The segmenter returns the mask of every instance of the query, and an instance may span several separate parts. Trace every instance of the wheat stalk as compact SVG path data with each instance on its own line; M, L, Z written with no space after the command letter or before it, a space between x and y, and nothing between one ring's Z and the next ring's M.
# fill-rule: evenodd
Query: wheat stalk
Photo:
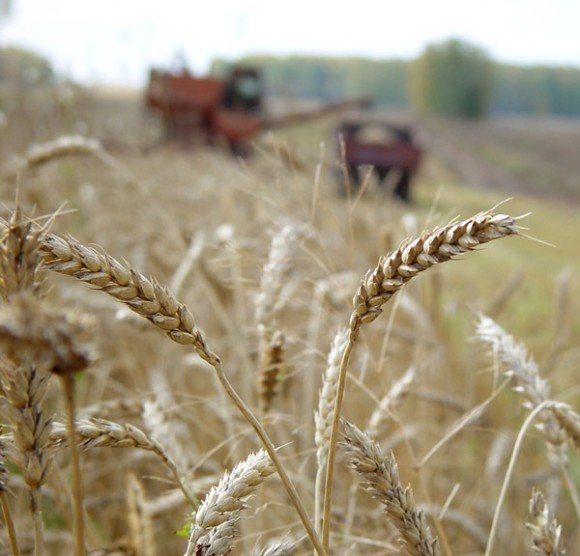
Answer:
M353 298L353 310L349 322L350 328L349 339L341 362L328 457L328 463L326 472L322 538L324 547L328 549L330 534L330 514L331 510L334 466L338 430L346 384L347 368L353 348L363 324L374 321L382 312L382 306L410 280L422 272L436 265L450 260L454 257L471 251L490 241L517 234L518 228L513 217L501 214L496 214L490 211L478 214L459 223L452 223L429 232L412 241L405 242L396 250L387 257L382 257L375 268L367 272Z
M39 368L36 361L30 359L25 341L19 341L17 347L7 333L3 343L12 356L2 361L1 376L4 394L0 398L0 406L12 426L13 440L10 449L13 461L21 468L24 479L30 490L29 506L34 522L34 546L35 556L42 554L44 545L44 529L38 491L46 479L49 462L46 447L48 440L48 428L50 420L43 411L42 406L50 376L44 369ZM20 297L39 296L42 282L42 272L40 258L40 248L45 232L42 228L35 228L25 221L18 206L12 214L9 222L0 222L3 228L0 238L0 294L5 302L10 303L15 299L18 306ZM25 354L18 349L26 348ZM29 301L28 305L34 305L33 301Z
M295 253L297 242L307 234L307 227L292 223L284 226L273 236L268 260L264 266L261 278L260 288L255 300L255 314L256 322L266 327L270 327L277 313L283 308L287 298L283 293L288 286L290 274L292 270L292 259Z
M366 430L371 437L377 436L383 423L389 416L391 410L395 408L409 392L410 387L415 380L416 376L416 368L410 367L398 380L394 381L389 390L381 400L371 415L369 419L368 425Z
M129 474L127 478L127 499L128 519L131 543L135 556L153 556L157 553L156 548L152 517L151 515L143 486L134 474Z
M506 376L511 377L515 384L514 390L525 398L524 406L528 409L533 408L544 402L550 400L550 387L549 382L541 377L536 363L528 353L524 344L518 342L494 321L488 317L480 315L476 330L477 338L488 346L506 368ZM549 456L559 464L565 464L567 460L566 448L567 434L558 421L553 411L547 408L539 416L540 423L536 427L543 432L549 451Z
M312 543L320 556L327 554L316 533L295 487L288 476L265 429L229 382L224 372L220 358L210 350L200 329L196 327L192 314L185 305L177 301L167 288L162 286L153 278L148 278L106 254L84 245L69 237L63 237L52 234L47 236L43 246L45 256L44 263L50 270L74 277L112 296L165 332L171 340L182 345L191 345L201 357L213 367L222 386L247 421L255 431L269 455Z
M215 533L213 537L209 536L212 530L220 526L226 529L227 546L230 546L236 522L239 518L240 512L246 507L245 503L247 499L265 479L276 471L268 455L264 450L260 450L238 464L230 473L226 473L218 484L212 488L199 507L195 515L185 556L193 556L197 554L226 554L230 551L210 551L209 547L217 543L219 539L224 537L223 529Z
M416 508L412 492L410 487L403 488L400 482L397 464L393 454L384 457L378 444L355 426L345 421L343 434L345 441L343 445L348 454L350 467L360 476L364 488L376 499L385 506L386 513L398 530L404 542L407 552L412 556L435 556L439 554L439 547L437 539L433 539L424 513Z
M144 276L137 271L126 266L110 256L78 242L71 237L64 237L48 234L42 246L45 266L51 270L74 277L105 292L123 303L133 311L144 317L167 334L173 341L183 345L193 345L200 356L211 365L220 360L209 350L202 332L196 327L192 314L184 304L178 302L168 289L160 285L155 279Z
M255 556L292 556L295 552L295 543L286 538L282 540L278 540L270 541L267 546L266 546L260 550L255 552Z
M191 432L185 422L176 418L173 414L173 410L177 405L165 375L157 370L150 371L150 382L154 395L154 399L143 402L141 415L145 426L151 436L171 457L176 464L181 473L189 478L195 462L200 458L199 450L194 439L191 438Z
M93 332L92 321L83 315L55 309L24 292L11 298L10 302L0 310L0 343L9 357L13 360L33 361L48 372L58 375L62 386L67 412L68 436L73 439L75 434L74 427L75 411L73 373L84 370L92 361L92 351L90 345ZM76 556L85 556L84 538L84 517L82 503L82 481L79 457L75 441L69 443L72 477L73 524Z
M326 469L328 450L330 439L333 413L338 381L340 362L347 343L348 335L348 329L341 329L336 333L328 355L326 368L319 397L318 408L315 414L315 439L317 463L317 470L315 484L315 524L318 530L321 524L321 517L323 493L323 480Z

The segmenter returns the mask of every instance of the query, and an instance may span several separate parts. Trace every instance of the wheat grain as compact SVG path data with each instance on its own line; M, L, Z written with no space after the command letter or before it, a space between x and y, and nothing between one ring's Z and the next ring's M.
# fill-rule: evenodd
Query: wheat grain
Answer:
M86 419L97 417L108 419L111 417L128 416L141 416L143 409L143 400L136 398L116 398L118 399L103 400L88 406L81 408L78 412L79 418Z
M35 360L30 358L25 339L27 330L20 330L20 341L13 341L10 331L4 327L7 334L3 335L2 345L9 353L9 357L0 362L1 379L3 387L3 394L0 398L0 406L12 429L12 442L9 448L11 458L22 471L23 477L30 490L29 505L34 524L34 546L35 556L42 554L44 547L44 527L38 490L46 480L49 464L49 457L47 453L49 419L42 407L50 376ZM44 236L44 230L34 227L25 221L18 206L7 223L2 221L3 230L0 239L0 293L4 301L11 304L2 308L4 318L13 310L25 309L25 320L30 320L34 307L33 297L39 296L42 283L42 274L40 258L40 246Z
M31 146L24 155L24 156L14 163L7 176L8 178L16 176L22 172L34 169L54 160L72 155L92 155L100 158L103 151L101 145L97 140L91 139L81 136L62 136L53 140Z
M533 552L538 556L563 556L567 553L563 547L562 534L562 530L546 504L544 497L540 491L534 490L531 497L529 509L531 517L531 521L525 524L531 533L533 540Z
M351 334L356 335L362 324L374 321L382 311L381 307L411 279L421 272L435 265L450 260L454 257L475 249L490 241L512 235L517 234L518 228L513 217L507 215L484 212L458 223L441 227L414 240L404 243L390 255L380 259L378 265L367 273L353 299L354 310L350 320Z
M263 269L259 292L255 300L255 314L256 322L270 328L277 313L282 310L288 297L284 293L289 283L289 279L292 268L292 259L296 251L297 242L306 236L308 231L305 225L291 223L284 226L273 236L268 260Z
M490 318L481 315L478 322L476 332L478 339L488 346L506 368L505 376L512 377L515 383L514 390L525 398L524 406L529 409L549 400L550 396L550 386L548 381L541 378L537 364L528 353L524 344L516 342L514 338ZM536 426L544 434L549 450L549 456L557 462L567 462L566 445L567 437L566 433L550 410L546 409L539 416L540 424Z
M292 556L295 552L295 543L286 538L282 540L274 540L269 542L267 546L256 552L255 553L256 556Z
M375 437L380 433L380 429L385 420L389 417L389 413L396 407L409 392L409 389L415 380L416 375L416 371L414 367L410 367L399 379L394 382L388 392L381 400L371 415L367 428L367 432L371 437Z
M400 482L396 460L391 452L390 456L384 457L378 444L352 424L345 421L343 434L345 441L343 445L348 454L350 467L355 470L362 480L363 486L372 496L385 506L385 511L401 535L408 553L413 556L434 556L440 553L437 539L432 538L424 513L416 508L412 492L410 487L403 488Z
M270 334L263 336L261 354L259 365L259 395L262 413L269 413L273 401L278 395L285 372L285 336L281 331L277 330Z
M330 439L332 422L339 372L340 363L348 338L348 329L341 329L336 333L328 355L326 368L319 397L318 408L315 414L315 439L317 463L317 468L315 484L315 522L317 529L321 525L320 521L321 517L323 492L323 480L326 469L328 449Z
M7 356L16 361L20 359L35 363L42 368L59 375L70 374L87 368L93 359L92 339L94 334L94 321L81 313L57 309L40 300L24 293L16 297L0 310L0 344Z
M316 456L319 468L325 466L327 461L328 446L330 441L330 437L333 413L337 387L340 363L348 340L348 329L341 329L336 334L334 338L328 355L326 368L319 397L318 409L315 413L315 444L317 448Z
M580 415L572 409L569 405L562 403L555 402L547 405L551 411L559 425L565 432L571 444L578 449L580 448Z
M41 227L33 227L32 223L24 220L19 207L17 207L12 214L9 222L0 221L0 225L4 228L0 240L0 294L5 301L15 294L22 291L29 291L36 295L40 292L42 281L42 273L40 261L40 248L45 232Z
M330 535L330 517L332 498L334 463L339 424L346 385L346 374L352 351L362 325L373 321L381 314L383 305L411 279L423 271L436 265L450 260L455 256L477 249L481 245L493 240L517 234L518 228L513 217L488 211L476 215L457 224L452 223L425 234L415 240L403 243L398 249L388 256L380 259L378 265L366 274L353 298L353 310L349 322L350 328L349 339L341 362L328 455L328 462L325 483L325 498L324 502L322 539L324 548L328 548Z
M124 304L138 314L146 318L157 327L164 331L171 340L182 345L193 345L200 356L212 365L220 360L209 349L202 333L195 325L194 317L186 306L178 302L170 291L158 283L154 278L146 277L108 255L81 244L71 237L65 237L49 234L42 245L45 266L56 272L72 276L105 292Z
M231 532L240 513L245 507L245 501L267 477L274 473L275 469L268 455L264 450L260 450L238 464L230 473L226 473L217 486L212 488L196 512L189 538L186 552L186 556L192 556L201 550L201 554L210 554L206 549L211 539L209 535L213 529L219 526L225 527L228 532L228 539L232 538ZM216 543L224 531L214 532L212 543Z
M75 427L80 439L81 446L85 449L104 447L117 448L137 448L155 453L170 467L174 467L172 462L159 445L151 439L141 430L133 425L127 423L121 424L97 418L77 420ZM62 446L68 442L65 423L54 422L49 433L50 443L55 447Z
M45 255L44 264L53 271L72 276L109 294L165 332L171 340L182 345L192 345L199 355L213 367L221 384L228 395L259 437L270 457L310 539L320 556L325 556L325 551L315 532L296 489L287 474L265 429L229 382L223 370L220 358L210 350L201 331L196 327L192 314L186 306L178 302L168 289L162 286L153 278L148 278L111 257L92 248L83 245L70 237L65 238L52 234L46 238L42 248Z

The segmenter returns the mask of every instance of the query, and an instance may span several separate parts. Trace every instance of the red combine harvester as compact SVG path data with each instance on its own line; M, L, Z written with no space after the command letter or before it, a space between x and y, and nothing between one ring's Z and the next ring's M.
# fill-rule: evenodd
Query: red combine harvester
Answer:
M413 132L409 127L393 125L382 121L370 120L369 121L347 122L342 123L336 131L337 149L346 166L350 183L353 188L358 189L361 184L361 178L358 170L359 166L371 166L381 186L386 187L387 177L393 178L393 188L395 196L406 202L410 200L409 190L412 177L418 169L422 155L422 150L416 142Z
M146 102L149 108L161 117L166 140L189 146L195 136L201 134L207 144L214 145L220 142L225 142L234 154L242 154L249 141L263 131L311 119L347 109L366 107L371 103L367 98L325 104L317 108L292 113L277 117L268 117L264 111L264 91L261 73L258 69L250 67L234 67L226 79L220 79L216 77L195 77L187 70L171 72L154 69L150 71L149 82L146 93Z

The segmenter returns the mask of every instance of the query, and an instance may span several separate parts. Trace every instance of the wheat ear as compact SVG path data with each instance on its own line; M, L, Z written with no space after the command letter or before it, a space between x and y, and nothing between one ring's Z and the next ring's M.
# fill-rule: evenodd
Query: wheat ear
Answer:
M195 506L196 502L192 499L190 494L184 486L181 480L181 476L174 462L158 443L148 437L146 433L133 425L126 423L121 424L97 418L75 420L75 428L79 444L85 450L102 447L119 448L136 448L151 452L158 456L167 467L188 501ZM68 441L66 424L58 422L54 422L50 431L49 438L51 447L60 447L65 445Z
M45 256L44 263L50 270L74 277L105 292L126 305L165 332L170 339L179 344L193 346L199 355L213 367L224 390L257 434L270 457L312 543L320 556L327 554L316 533L295 487L288 476L265 429L233 387L224 372L220 358L210 350L200 329L196 327L192 314L184 304L178 302L166 287L161 286L155 279L146 277L108 255L81 244L70 237L63 237L51 234L46 239L43 245Z
M361 479L364 487L372 496L384 505L387 515L396 527L401 535L408 553L412 556L435 556L439 554L439 548L437 538L433 539L424 513L416 508L412 492L410 487L403 488L400 482L397 464L393 454L384 457L378 444L355 426L345 421L343 434L345 441L343 445L348 454L350 467L355 470Z
M263 338L259 367L259 390L260 406L261 410L264 414L270 411L273 401L278 395L285 368L285 336L281 331L277 330Z
M264 547L260 550L255 552L255 556L290 556L295 553L295 543L288 539L281 540L276 540L269 542L267 546Z
M217 486L212 488L199 507L195 515L185 556L193 556L197 554L228 554L231 549L231 541L234 535L236 523L242 510L246 507L246 501L266 478L275 472L275 468L267 454L264 450L260 450L238 464L230 473L226 473ZM227 540L227 551L222 547L218 552L214 545L225 537ZM217 527L223 527L216 532ZM213 529L215 535L210 535Z
M49 419L42 408L50 375L24 353L19 353L8 336L4 343L12 355L2 362L1 374L3 394L0 398L0 405L12 427L13 441L9 448L14 462L21 468L24 479L30 490L29 497L29 505L34 525L34 550L35 556L42 554L44 545L44 528L39 498L39 491L46 478L49 463L46 447L48 436ZM33 226L23 218L18 206L12 214L9 222L0 221L3 228L0 239L0 294L6 303L23 295L38 296L42 282L42 271L40 257L40 248L44 235L44 230ZM26 346L19 342L20 347Z
M317 463L317 468L315 484L315 525L318 531L321 525L321 519L323 492L323 484L327 461L328 449L330 438L334 405L338 381L340 363L348 338L348 329L342 329L337 332L332 343L328 356L326 370L323 378L322 387L319 395L318 408L315 414L315 439Z
M506 369L506 376L511 377L515 384L514 390L525 399L524 406L528 409L532 409L542 403L550 400L550 387L549 382L541 377L538 366L534 360L528 353L524 344L518 342L492 319L486 316L480 315L476 330L477 338L490 348L492 352ZM547 408L537 417L540 422L537 427L544 435L549 451L550 458L558 465L565 465L567 461L567 435L566 431L559 422L554 412Z
M565 556L566 552L563 546L562 537L562 529L549 509L542 493L537 490L533 490L530 502L529 509L531 521L527 522L526 526L532 535L533 543L533 552L538 556Z
M420 273L436 265L450 260L454 257L476 249L481 245L493 240L517 234L518 229L514 217L490 212L484 212L458 223L452 223L425 234L412 241L405 242L396 250L388 256L380 259L377 266L366 274L353 298L353 311L350 318L350 328L349 339L341 361L326 472L323 518L323 545L326 550L329 545L334 463L339 423L346 384L347 369L351 354L362 325L376 319L382 311L382 306L410 280Z
M81 136L62 136L53 140L31 146L24 155L14 164L12 169L8 173L8 178L16 176L22 172L34 169L43 165L51 161L72 155L92 155L100 158L102 151L101 145L97 140L91 139Z

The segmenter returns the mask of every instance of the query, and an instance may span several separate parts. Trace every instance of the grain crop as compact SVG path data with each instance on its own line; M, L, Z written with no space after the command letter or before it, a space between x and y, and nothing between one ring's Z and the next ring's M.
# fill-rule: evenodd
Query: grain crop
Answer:
M383 195L375 185L341 198L336 180L341 164L332 148L319 145L336 121L291 130L282 150L269 147L279 138L258 141L251 156L241 161L197 143L190 152L168 145L144 148L153 126L135 107L86 98L70 105L70 126L44 115L24 128L17 113L8 113L0 150L0 311L0 552L10 554L210 555L359 555L548 554L579 553L580 399L576 385L580 329L574 237L575 210L522 195L500 207L498 194L460 188L434 150L417 179L415 204L405 205ZM529 237L559 244L553 249Z

